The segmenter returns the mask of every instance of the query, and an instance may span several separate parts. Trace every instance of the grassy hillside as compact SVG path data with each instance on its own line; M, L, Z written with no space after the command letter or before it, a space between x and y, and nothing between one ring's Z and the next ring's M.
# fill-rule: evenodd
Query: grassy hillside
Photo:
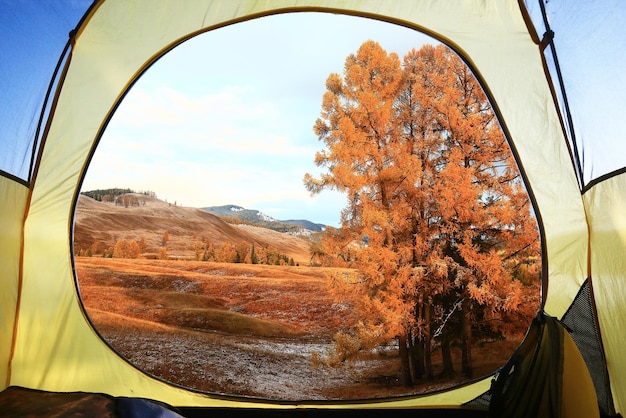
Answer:
M229 224L220 218L202 209L177 206L147 195L130 193L123 195L130 204L124 204L124 200L118 200L117 204L113 202L98 201L85 195L80 195L76 210L74 234L75 253L87 252L97 240L105 247L113 247L118 239L136 240L144 239L147 247L145 253L155 255L163 245L163 238L166 231L168 237L166 245L171 258L191 258L195 256L193 243L209 241L217 246L226 243L236 244L243 242L263 247L271 246L281 253L293 258L296 263L308 264L310 258L308 250L309 243L306 239L254 226Z

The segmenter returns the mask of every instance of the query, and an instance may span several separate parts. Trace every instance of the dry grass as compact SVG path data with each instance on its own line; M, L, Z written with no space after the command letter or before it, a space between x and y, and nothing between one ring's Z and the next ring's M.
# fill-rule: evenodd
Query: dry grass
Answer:
M115 313L133 318L141 319L198 330L226 332L232 334L283 337L295 335L333 335L341 327L350 326L351 317L344 312L345 308L335 303L328 292L323 268L214 263L190 261L134 260L77 257L76 266L83 300L88 310L93 309Z
M76 265L81 293L87 312L101 334L115 349L144 371L177 384L208 392L284 400L343 399L378 398L432 390L461 382L461 378L444 381L422 382L409 390L398 383L399 365L396 350L387 349L340 370L311 366L312 352L322 353L332 348L332 337L338 330L350 327L356 320L347 306L335 303L327 288L324 268L252 265L160 260L130 260L78 257ZM489 374L499 367L515 348L518 342L500 342L477 347L473 352L477 376ZM441 360L434 356L435 372L439 371ZM458 350L452 350L455 357L461 356Z

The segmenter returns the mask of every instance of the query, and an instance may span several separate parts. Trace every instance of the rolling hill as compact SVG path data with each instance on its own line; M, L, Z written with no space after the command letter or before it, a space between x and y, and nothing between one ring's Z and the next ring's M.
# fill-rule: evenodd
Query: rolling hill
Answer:
M233 225L226 222L219 217L203 209L177 206L147 195L134 193L127 193L119 196L116 203L99 201L83 194L79 198L76 209L74 229L74 248L76 253L89 249L95 241L100 241L105 247L112 247L118 239L133 240L144 239L147 245L146 256L157 254L163 243L164 232L168 233L167 247L170 258L191 258L195 255L193 246L196 241L209 241L217 246L226 243L236 244L242 242L266 247L270 246L301 264L309 264L309 242L304 238L252 225Z

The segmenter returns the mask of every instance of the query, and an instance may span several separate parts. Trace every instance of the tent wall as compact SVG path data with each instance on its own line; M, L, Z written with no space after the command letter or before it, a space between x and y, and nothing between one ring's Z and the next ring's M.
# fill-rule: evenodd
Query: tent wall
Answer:
M618 411L622 410L626 404L626 390L620 388L626 388L626 351L624 347L626 343L626 304L624 298L626 279L626 175L622 174L597 184L584 195L590 223L591 267L591 279L598 317L603 339L614 402Z
M0 295L0 343L0 390L5 388L8 384L9 367L14 330L16 307L18 299L21 244L22 236L22 228L28 193L28 189L22 184L5 177L0 177L0 286L1 290Z
M128 87L154 60L192 34L223 25L270 13L313 10L366 15L424 30L451 45L472 64L494 101L493 105L506 123L504 127L511 137L537 203L543 222L550 284L546 294L547 310L551 315L560 316L565 312L587 275L588 234L582 199L542 65L539 50L529 35L517 0L499 1L468 0L453 2L422 0L383 2L376 0L297 1L291 0L199 1L184 3L150 0L135 1L109 0L96 5L77 33L70 63L42 154L38 173L32 187L32 201L25 224L22 300L10 384L53 391L93 391L119 395L148 397L176 405L234 405L240 402L221 400L176 388L142 374L117 356L92 330L81 308L74 283L70 239L74 200L91 153L108 118ZM447 393L395 402L385 406L459 405L484 392L490 384L487 380ZM9 251L16 252L16 245L11 239ZM15 255L8 259L15 264Z

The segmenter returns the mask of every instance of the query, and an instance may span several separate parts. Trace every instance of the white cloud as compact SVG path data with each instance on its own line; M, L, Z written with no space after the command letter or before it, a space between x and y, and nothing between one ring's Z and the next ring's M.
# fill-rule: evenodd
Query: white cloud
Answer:
M170 147L173 141L179 149L213 152L217 150L230 152L283 155L301 155L313 153L315 148L311 146L304 147L296 144L296 137L303 134L293 129L293 125L288 122L294 109L281 109L268 100L255 98L254 89L247 86L227 86L216 92L210 92L196 98L168 88L149 90L139 87L130 92L114 117L104 136L103 144L110 141L112 146L123 147L122 143L133 142L137 148L144 147L144 152L151 152L149 148ZM312 131L308 135L313 138Z

